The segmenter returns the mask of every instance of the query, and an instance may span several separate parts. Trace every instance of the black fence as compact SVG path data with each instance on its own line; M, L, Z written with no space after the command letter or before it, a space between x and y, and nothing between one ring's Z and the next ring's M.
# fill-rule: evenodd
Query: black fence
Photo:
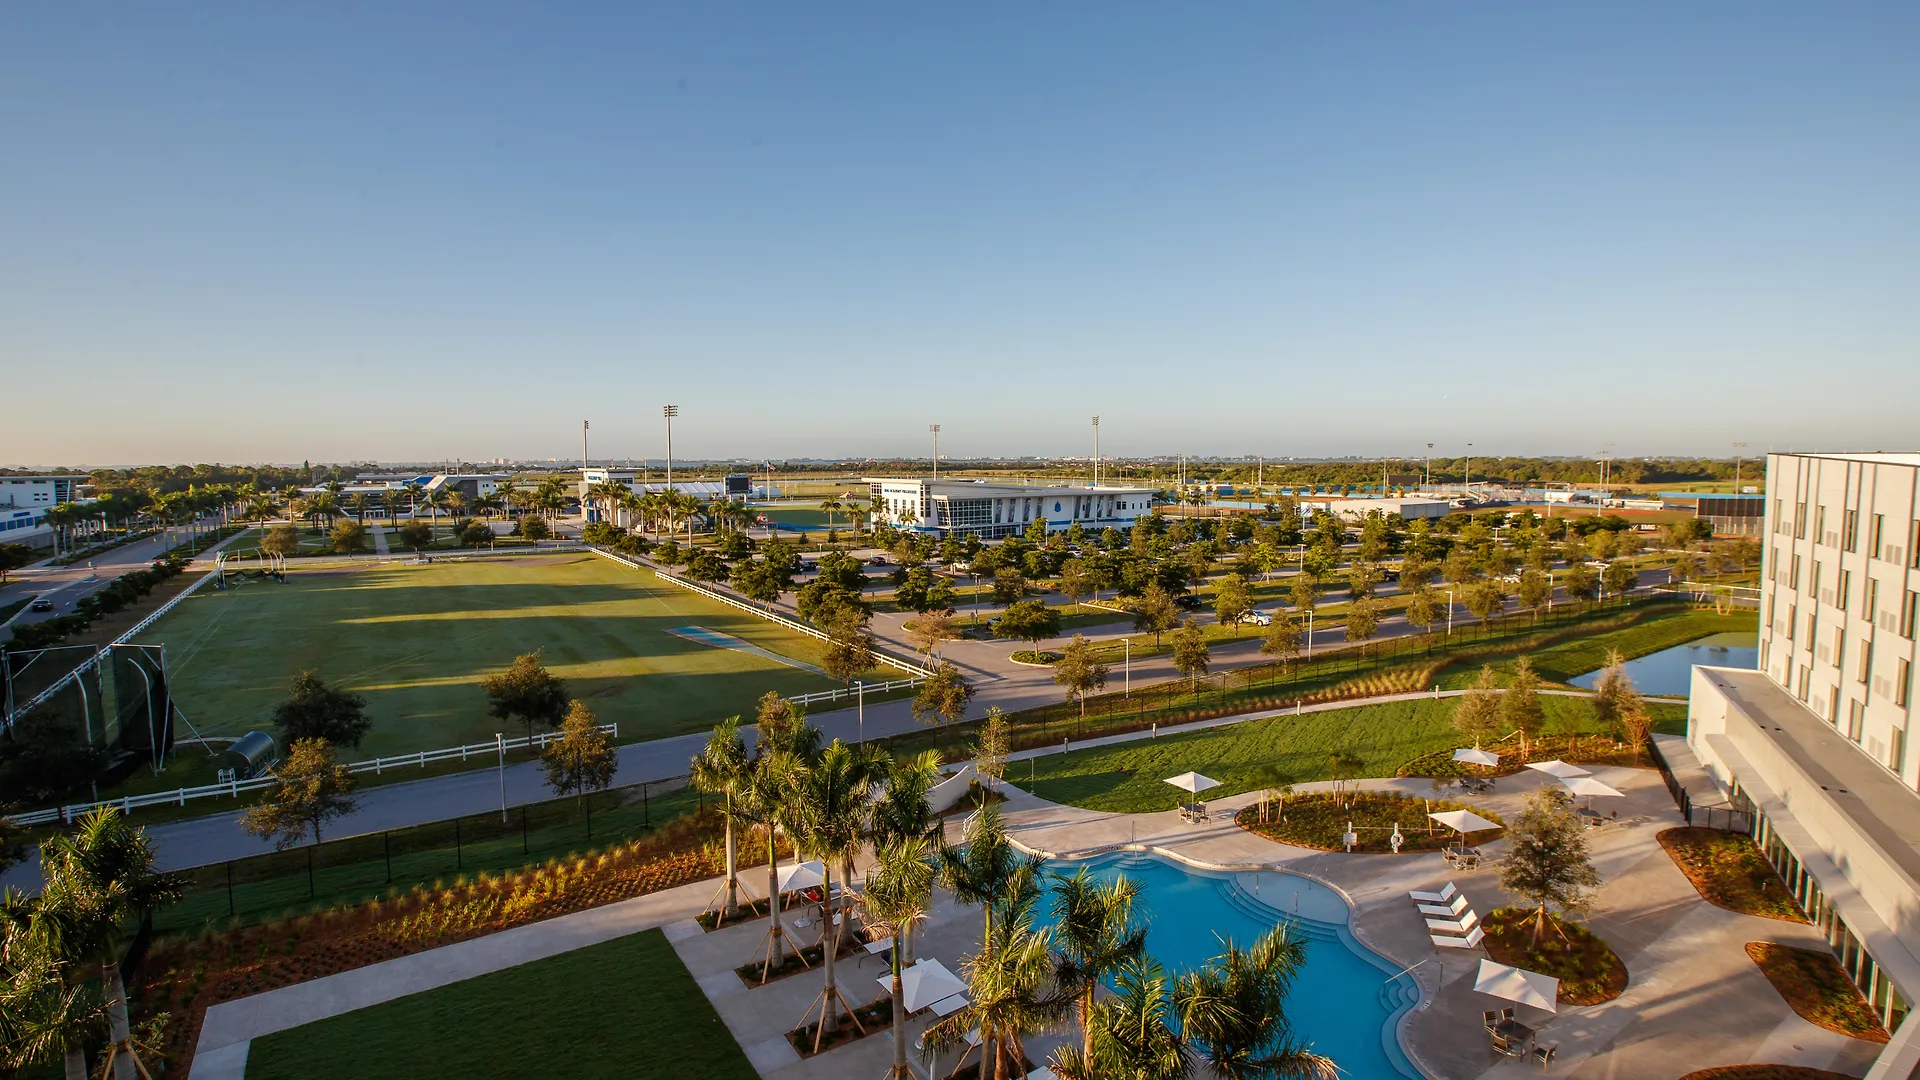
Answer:
M676 818L704 809L707 797L688 787L684 776L511 808L354 836L193 868L186 898L156 914L154 927L164 933L238 922L258 921L318 906L356 903L397 891L448 882L462 875L506 872L554 857L563 857L638 838Z
M1687 789L1677 778L1659 748L1658 741L1654 740L1649 746L1650 755L1678 809L1688 825L1722 830L1752 836L1755 825L1755 814L1751 811L1729 806L1695 806Z

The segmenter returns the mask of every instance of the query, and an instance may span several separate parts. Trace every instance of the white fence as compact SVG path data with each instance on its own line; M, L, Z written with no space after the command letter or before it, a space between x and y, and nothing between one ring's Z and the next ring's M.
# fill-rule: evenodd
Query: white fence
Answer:
M716 601L823 641L831 640L826 634L810 626L655 568L648 567L661 579ZM920 678L931 676L933 672L922 666L895 657L877 648L872 651L875 660ZM634 569L644 568L639 562L598 547L589 546L589 550Z
M917 687L926 681L923 676L876 683L866 684L852 688L844 688L792 696L786 699L796 704L806 705L818 702L832 702L853 699L867 693L885 693L893 690Z
M256 778L133 796L112 800L72 804L15 815L10 819L20 825L34 825L74 819L102 807L114 807L125 813L137 808L160 805L183 805L190 800L212 797L231 797L272 786L277 782L272 776ZM557 732L543 732L530 737L522 737L355 762L347 765L348 772L382 774L385 768L422 767L435 762L499 754L502 750L541 749L561 735ZM599 726L599 730L617 740L619 726L610 723Z

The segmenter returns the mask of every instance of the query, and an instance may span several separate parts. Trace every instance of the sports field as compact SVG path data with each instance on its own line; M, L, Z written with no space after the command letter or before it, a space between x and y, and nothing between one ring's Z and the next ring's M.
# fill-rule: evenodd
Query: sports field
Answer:
M832 689L839 685L816 671L823 643L596 556L551 555L420 564L370 563L345 568L292 569L285 584L257 579L223 592L206 588L187 599L139 640L165 645L176 701L203 734L235 735L267 726L294 673L312 667L329 683L364 694L374 726L354 758L489 741L501 725L488 716L480 679L536 648L549 668L605 722L618 722L623 743L702 730L728 715L751 712L754 701L769 689L788 695Z

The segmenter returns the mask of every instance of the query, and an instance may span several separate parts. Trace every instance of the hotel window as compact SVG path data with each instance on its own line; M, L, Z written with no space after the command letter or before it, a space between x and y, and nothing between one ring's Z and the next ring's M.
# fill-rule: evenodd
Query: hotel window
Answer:
M1898 773L1903 772L1906 744L1906 730L1897 728L1890 731L1890 745L1888 765L1893 772Z
M1870 681L1872 666L1872 646L1870 641L1863 641L1858 655L1857 674L1858 681L1864 684Z
M1800 578L1801 557L1796 553L1790 562L1789 588L1798 591Z
M1810 694L1811 667L1807 666L1800 670L1798 693L1799 700L1804 704L1808 702Z
M1908 706L1911 687L1911 664L1907 658L1898 658L1896 662L1893 696L1895 704L1902 707Z
M1785 622L1787 640L1792 641L1796 633L1797 611L1795 606L1790 605Z
M1911 639L1915 636L1916 623L1920 621L1920 593L1907 589L1901 613L1899 630L1900 636Z
M1848 707L1848 721L1846 734L1849 739L1857 744L1861 741L1864 725L1865 702L1858 700L1851 700Z
M1910 538L1908 551L1909 555L1908 567L1914 569L1920 569L1920 520L1915 520L1910 530Z
M1783 533L1786 528L1783 500L1776 497L1773 501L1773 516L1775 520L1775 533Z
M1836 606L1842 611L1846 611L1848 607L1851 588L1851 571L1844 569L1839 570L1836 594Z
M1809 650L1813 649L1818 640L1817 621L1818 613L1817 608L1808 613L1806 643Z
M1806 533L1807 503L1801 502L1796 504L1794 519L1794 535L1796 539L1805 538Z
M1842 547L1849 552L1856 552L1858 537L1858 510L1848 509L1843 512L1843 524Z
M1814 514L1814 524L1813 531L1816 542L1824 542L1826 538L1824 529L1826 514L1826 506L1816 504Z
M1869 539L1869 553L1876 558L1884 557L1882 546L1884 535L1884 514L1873 514L1871 521Z
M1810 577L1808 595L1816 597L1820 596L1821 585L1823 577L1821 561L1814 559L1810 565Z
M1875 619L1877 611L1878 581L1870 576L1866 579L1862 615L1867 621L1871 622Z

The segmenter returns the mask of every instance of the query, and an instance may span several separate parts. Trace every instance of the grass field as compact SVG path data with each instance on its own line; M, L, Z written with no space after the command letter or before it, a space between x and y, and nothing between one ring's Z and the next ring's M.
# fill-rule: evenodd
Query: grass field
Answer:
M821 642L658 581L653 575L589 555L552 555L419 565L390 563L291 571L285 584L256 580L226 592L202 589L139 639L165 645L177 703L204 735L235 735L266 726L296 671L313 667L325 681L366 695L374 726L355 756L370 757L491 740L501 724L488 716L480 680L524 652L540 649L544 662L605 722L619 722L621 742L699 731L730 714L751 713L754 700L769 689L789 695L835 688L826 676L743 651L699 643L668 632L689 625L729 635L767 652L817 666Z
M1329 779L1327 758L1335 750L1352 754L1362 762L1361 777L1391 777L1405 763L1420 755L1461 745L1461 737L1452 724L1454 699L1375 704L1243 722L1208 730L1045 756L1028 763L1009 765L1008 780L1048 800L1108 812L1154 812L1172 808L1185 796L1162 780L1192 769L1223 783L1208 796L1221 797L1254 788L1253 769L1267 763L1277 764L1300 782ZM1548 734L1596 733L1601 730L1586 699L1543 695ZM1656 718L1685 707L1654 705Z
M1629 660L1721 633L1757 631L1758 612L1719 614L1702 610L1683 610L1664 613L1634 625L1605 633L1555 643L1526 653L1544 681L1561 682L1604 667L1608 651L1616 650ZM1471 664L1447 670L1440 679L1443 687L1449 689L1467 688L1477 678L1479 667ZM1496 658L1490 662L1504 686L1518 657Z
M339 1077L376 1080L439 1076L474 1078L546 1076L593 1080L655 1075L687 1080L753 1080L755 1071L661 931L655 929L445 986L256 1039L248 1049L247 1080L332 1080Z

